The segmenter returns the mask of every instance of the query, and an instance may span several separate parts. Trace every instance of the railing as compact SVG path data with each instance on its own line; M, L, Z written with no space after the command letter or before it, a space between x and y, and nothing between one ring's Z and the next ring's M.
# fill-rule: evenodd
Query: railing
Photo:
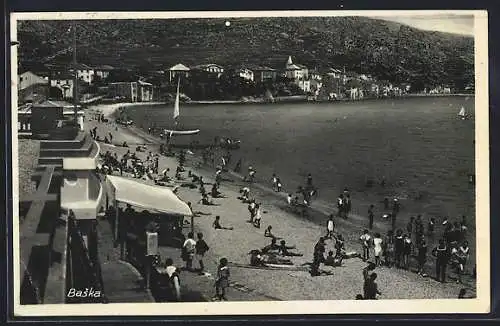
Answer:
M77 295L67 296L66 303L101 303L105 301L104 286L98 255L96 254L97 249L93 247L97 245L97 239L89 239L86 244L78 226L78 223L72 214L68 218L68 239L67 272L68 276L66 280L66 287L69 289L75 289L75 291L92 291L95 293L99 292L100 296L81 296Z
M21 304L32 304L43 303L46 290L47 278L49 275L49 270L53 262L53 250L52 246L56 227L60 212L60 196L59 192L61 180L57 178L57 173L55 173L55 166L49 166L33 177L37 179L37 189L35 193L20 201L20 213L26 212L26 213L20 225L20 249L21 255L20 260L22 277L21 292ZM64 294L64 289L61 289L60 295Z

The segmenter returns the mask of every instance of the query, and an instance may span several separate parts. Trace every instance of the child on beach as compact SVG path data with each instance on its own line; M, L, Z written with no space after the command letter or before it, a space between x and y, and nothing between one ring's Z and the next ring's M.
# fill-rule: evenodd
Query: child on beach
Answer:
M270 224L266 229L263 236L277 239L281 239L279 237L275 236L272 232L272 227Z
M227 301L226 294L226 290L228 286L229 288L229 283L230 271L227 265L228 265L228 260L225 258L221 258L220 261L217 271L217 275L215 283L216 293L215 297L212 299L217 300L222 300Z
M255 200L252 199L249 204L247 208L250 214L250 218L249 222L253 224L254 222L254 218L256 214L256 206Z

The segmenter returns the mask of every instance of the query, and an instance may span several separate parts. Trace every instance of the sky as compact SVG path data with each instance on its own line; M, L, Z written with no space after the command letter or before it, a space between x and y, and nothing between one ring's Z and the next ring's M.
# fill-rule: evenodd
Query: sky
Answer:
M473 36L474 34L474 16L470 15L431 15L425 16L402 16L376 17L378 18L408 25L419 29L426 30L444 32Z

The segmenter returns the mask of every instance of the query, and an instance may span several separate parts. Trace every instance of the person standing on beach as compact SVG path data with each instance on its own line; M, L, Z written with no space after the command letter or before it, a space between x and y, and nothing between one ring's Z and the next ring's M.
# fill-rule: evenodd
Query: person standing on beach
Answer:
M229 283L230 271L228 265L228 260L225 258L221 258L217 270L217 275L215 283L216 292L216 296L213 298L216 300L222 300L227 301L226 294L226 290L228 286L229 288Z
M380 266L381 264L380 255L381 257L383 245L383 241L380 234L378 233L376 233L373 240L374 249L375 263L376 266Z
M374 214L373 209L374 211L374 205L372 205L374 204L370 205L368 212L369 225L369 229L372 230L373 226L374 218Z
M254 223L253 223L255 227L260 228L261 224L262 213L261 206L260 204L256 204L255 211L256 211L255 216Z
M204 263L203 261L205 253L209 250L209 247L203 238L203 232L202 234L201 232L197 234L198 240L196 241L195 250L196 256L200 266L199 271L200 275L204 275Z
M248 206L248 210L250 214L250 218L249 222L253 224L254 222L254 218L256 214L256 204L254 199L252 199L249 204Z
M311 173L310 172L307 176L307 184L308 186L312 186L313 185L313 181Z
M326 237L331 239L333 238L335 225L333 218L333 214L330 214L329 218L327 222L327 233Z
M402 266L402 258L404 247L404 238L402 232L403 231L399 229L396 233L396 236L394 240L395 254L395 263L397 268L401 268Z
M369 258L369 250L371 246L372 239L370 235L368 230L364 230L363 234L360 237L360 239L362 243L362 257L363 261L367 261Z
M418 246L417 260L418 262L418 275L423 276L425 276L424 269L427 257L427 251L428 249L427 244L424 238L422 238L419 243Z
M348 194L344 196L344 200L345 204L344 205L345 209L344 210L345 218L347 218L350 213L352 208L352 204L350 195L348 192Z
M272 185L272 189L276 192L278 191L277 182L278 184L278 179L275 173L274 172L271 179Z
M444 239L440 239L439 241L439 245L433 250L433 254L436 258L436 278L439 282L444 283L446 282L446 271L447 265L449 261L449 252L448 248Z
M277 179L277 192L281 192L282 190L282 183L280 178L278 176Z
M344 218L344 195L342 194L341 193L337 199L337 207L338 209L337 216Z
M188 237L185 241L183 245L183 256L184 260L186 263L186 268L188 271L192 271L192 265L195 253L196 241L192 238L194 238L194 236L193 232L188 232Z
M383 242L385 254L385 265L391 268L394 266L395 262L394 255L395 255L395 251L394 234L392 230L389 230Z
M409 268L409 261L411 252L413 247L411 238L410 234L405 234L404 236L403 253L403 257L402 262L403 260L402 266L403 264L403 269L408 270Z
M239 173L241 171L242 159L240 158L237 162L234 169L234 172Z
M392 214L394 217L395 218L399 212L400 210L400 204L398 198L394 198L393 203Z

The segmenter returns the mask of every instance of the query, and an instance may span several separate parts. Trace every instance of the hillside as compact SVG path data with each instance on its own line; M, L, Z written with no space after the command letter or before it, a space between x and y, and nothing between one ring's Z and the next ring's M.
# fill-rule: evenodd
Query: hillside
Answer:
M318 68L330 66L339 67L346 66L346 70L371 74L380 79L396 82L411 82L415 88L440 84L449 84L460 89L474 80L474 47L473 38L442 33L422 31L395 23L362 17L314 17L310 18L264 18L232 19L229 28L224 25L225 19L132 20L107 20L77 21L78 61L89 64L107 64L123 68L137 68L143 70L163 70L179 62L189 65L212 62L227 65L236 65L242 63L264 64L279 68L283 67L288 55L292 55L295 62ZM31 69L42 61L48 61L56 53L61 53L53 60L70 62L71 51L60 51L71 47L72 35L68 30L72 23L68 21L25 21L19 23L20 59L22 69Z

